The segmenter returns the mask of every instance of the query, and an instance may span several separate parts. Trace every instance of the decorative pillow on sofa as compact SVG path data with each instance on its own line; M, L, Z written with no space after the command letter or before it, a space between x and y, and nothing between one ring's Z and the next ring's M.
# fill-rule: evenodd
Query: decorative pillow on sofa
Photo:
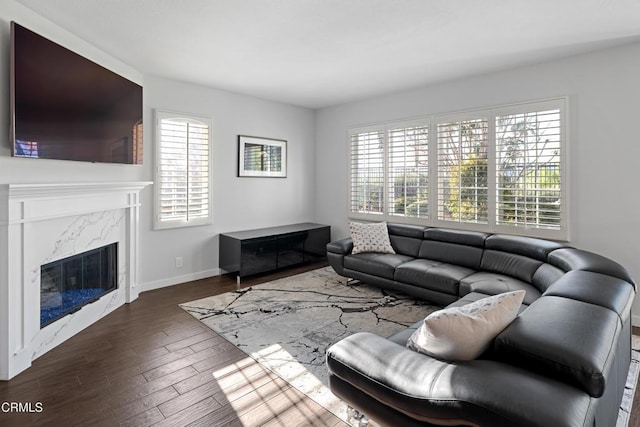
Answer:
M350 222L349 225L353 246L352 254L367 252L387 253L396 254L391 245L386 222L376 223L364 223Z
M439 359L451 361L467 361L475 359L487 349L495 337L507 327L517 316L519 308L525 295L524 289L488 297L459 307L446 308L435 312L426 317L423 324L412 334L407 343L407 347L411 349Z

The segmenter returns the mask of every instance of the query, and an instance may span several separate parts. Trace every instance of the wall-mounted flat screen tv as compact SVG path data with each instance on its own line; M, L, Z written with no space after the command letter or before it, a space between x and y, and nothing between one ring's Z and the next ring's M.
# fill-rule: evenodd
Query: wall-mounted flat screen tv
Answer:
M14 157L25 157L111 163L142 164L142 90L141 86L51 41L12 21L11 26L11 68L10 77L11 129L10 136Z

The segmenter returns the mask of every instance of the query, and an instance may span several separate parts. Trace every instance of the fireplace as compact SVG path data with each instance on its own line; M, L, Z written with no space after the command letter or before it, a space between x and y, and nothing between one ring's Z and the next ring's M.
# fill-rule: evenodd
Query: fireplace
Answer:
M57 320L80 309L85 305L95 301L104 295L116 289L118 272L117 265L117 254L118 242L62 259L41 266L40 273L40 329Z
M126 303L130 303L138 297L137 264L140 191L151 182L96 182L88 183L0 184L0 380L8 380L29 367L34 360Z

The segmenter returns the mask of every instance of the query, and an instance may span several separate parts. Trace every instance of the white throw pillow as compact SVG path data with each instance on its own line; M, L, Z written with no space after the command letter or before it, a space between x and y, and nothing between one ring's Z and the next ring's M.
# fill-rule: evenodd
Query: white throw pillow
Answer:
M495 337L507 327L517 316L519 308L525 295L524 289L488 297L459 307L446 308L435 312L426 317L423 324L412 334L407 343L407 347L411 349L439 359L451 361L467 361L475 359L487 349Z
M365 223L350 222L349 225L353 246L352 254L367 252L387 253L396 254L391 245L386 222L365 224Z

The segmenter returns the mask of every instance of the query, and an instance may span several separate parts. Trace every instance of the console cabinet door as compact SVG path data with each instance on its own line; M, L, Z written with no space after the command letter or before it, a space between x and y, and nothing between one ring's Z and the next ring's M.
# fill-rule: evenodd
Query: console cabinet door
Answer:
M304 243L304 262L310 262L319 261L326 258L327 254L327 245L330 241L330 227L324 227L309 231L306 235Z
M279 243L278 258L277 268L282 268L299 264L304 263L304 242L306 237L306 233L297 233L295 234L291 234L280 236L278 239Z
M263 272L277 269L278 245L278 238L262 238L243 241L241 245L241 265L239 274L241 277Z

